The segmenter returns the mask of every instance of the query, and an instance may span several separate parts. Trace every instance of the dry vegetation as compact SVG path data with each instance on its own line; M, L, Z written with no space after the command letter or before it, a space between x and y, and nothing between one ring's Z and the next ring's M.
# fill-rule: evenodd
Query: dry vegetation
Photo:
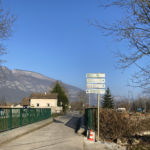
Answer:
M102 109L100 113L100 132L101 138L106 139L114 140L127 137L128 138L135 134L135 133L139 132L139 125L138 121L133 120L128 118L128 116L124 113L117 112L114 110L106 109Z
M135 150L150 150L150 135L145 135L144 132L146 131L150 131L150 114L134 113L130 114L126 112L116 112L115 110L107 109L102 109L100 112L100 135L103 140L106 140L116 142L121 141L119 144L128 146L128 149Z

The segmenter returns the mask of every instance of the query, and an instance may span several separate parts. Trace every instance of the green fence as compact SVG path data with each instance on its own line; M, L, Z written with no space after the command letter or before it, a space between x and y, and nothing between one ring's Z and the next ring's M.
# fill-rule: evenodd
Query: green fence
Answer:
M88 129L95 129L93 130L97 131L97 108L86 108L85 111L85 123Z
M51 109L49 108L0 108L0 132L8 130L19 127L36 122L46 119L51 117Z

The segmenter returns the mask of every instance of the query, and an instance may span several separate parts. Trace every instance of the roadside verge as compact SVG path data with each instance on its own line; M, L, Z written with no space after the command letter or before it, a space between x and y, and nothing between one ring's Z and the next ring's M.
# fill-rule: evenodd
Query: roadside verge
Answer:
M48 125L53 122L53 118L51 118L35 123L31 124L21 127L17 128L4 132L0 133L0 146L7 143L8 142L13 141L11 140L15 140L15 139L27 134L39 129L43 127Z

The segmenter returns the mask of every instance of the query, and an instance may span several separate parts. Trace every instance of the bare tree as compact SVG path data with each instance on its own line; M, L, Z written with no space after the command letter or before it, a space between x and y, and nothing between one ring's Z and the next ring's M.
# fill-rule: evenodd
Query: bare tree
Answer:
M117 35L117 39L122 40L128 41L129 47L123 54L120 50L120 52L117 52L118 62L119 68L124 69L125 69L131 66L132 65L134 65L140 70L134 74L132 80L132 85L135 86L141 87L150 90L150 64L149 60L150 52L150 1L148 0L111 0L111 2L109 0L105 1L101 1L101 5L103 5L106 9L106 7L110 7L117 6L126 11L125 16L120 20L115 22L117 23L104 24L96 20L94 24L95 25L99 28L106 34L104 35L109 35L113 34ZM145 60L145 58L147 60L147 64Z
M5 96L1 96L3 97L0 97L0 106L7 106L7 102L6 101Z
M88 100L88 98L85 92L85 91L80 90L77 95L78 101L84 102L82 103L85 104Z
M15 17L12 15L10 15L9 11L5 11L1 6L1 0L0 1L0 55L6 54L6 49L4 45L3 46L3 41L7 39L11 36L12 30L12 26L15 20ZM4 61L0 59L0 64Z
M127 108L125 109L129 111L131 106L132 105L128 103L128 99L122 99L124 100L117 101L116 100L114 105L116 105L113 107L118 108Z
M88 100L87 96L85 92L85 91L80 90L77 94L77 98L76 101L71 102L71 109L74 110L83 110L85 107Z

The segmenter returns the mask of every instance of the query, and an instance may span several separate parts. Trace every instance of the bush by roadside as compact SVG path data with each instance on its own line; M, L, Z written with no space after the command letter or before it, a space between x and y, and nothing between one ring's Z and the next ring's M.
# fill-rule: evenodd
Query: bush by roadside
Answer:
M128 150L150 150L150 144L146 145L148 144L144 145L146 144L137 144L139 145L134 145L129 147Z
M140 131L150 131L150 118L146 118L141 120L140 121Z
M114 140L119 139L126 138L130 138L130 137L138 132L139 132L140 128L139 127L139 122L135 120L131 120L127 117L125 113L116 112L115 110L109 109L102 109L100 112L100 135L102 139L106 139L114 141Z
M116 112L118 111L111 109L101 109L100 112L100 138L103 140L114 142L119 144L120 145L127 146L128 148L128 150L150 150L150 114L140 113ZM86 111L86 123L92 123L92 125L93 129L97 130L97 110L95 109L89 108L92 113L89 115L87 115L89 111ZM90 122L89 121L89 120L93 120Z
M144 116L139 117L139 114L136 118L135 116L133 117L128 114L129 113L116 112L115 110L107 109L102 109L100 112L100 137L104 140L108 140L113 141L119 143L117 144L126 145L128 148L128 150L150 150L150 134L149 136L150 128L150 118L148 117L142 117Z

